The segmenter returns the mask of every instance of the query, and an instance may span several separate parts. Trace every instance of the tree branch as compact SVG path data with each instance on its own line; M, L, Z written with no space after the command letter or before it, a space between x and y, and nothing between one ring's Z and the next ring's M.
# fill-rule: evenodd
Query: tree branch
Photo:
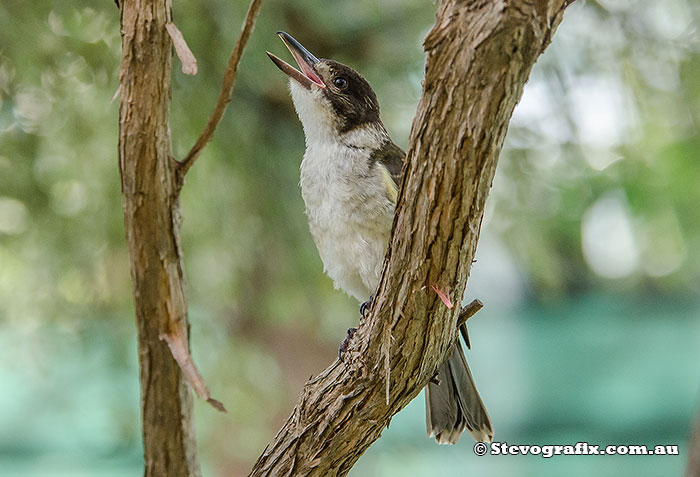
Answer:
M242 28L227 65L222 84L222 88L216 105L202 133L183 160L179 162L179 184L181 186L185 176L196 160L206 145L212 138L215 131L222 118L224 113L231 98L233 88L237 74L239 64L245 47L254 27L260 8L262 4L262 0L252 0L249 6Z
M174 334L181 337L182 346L188 354L187 337L188 333L187 310L179 235L179 216L168 123L169 111L172 44L164 25L172 18L169 0L132 0L122 4L121 26L122 38L122 56L120 72L119 155L126 239L128 247L138 336L145 471L145 477L171 476L196 477L201 474L196 454L191 393L180 369L162 335Z
M180 223L179 196L185 174L215 129L229 101L238 63L251 32L262 0L252 0L242 31L228 65L219 102L202 136L184 162L180 164L172 158L169 124L170 89L173 41L184 66L193 72L197 65L177 28L172 25L171 0L132 0L121 4L122 57L120 71L119 158L125 227L129 256L138 335L145 470L145 477L196 477L201 475L196 452L191 393L188 384L214 407L223 411L223 405L211 397L202 377L196 368L189 352L187 306L182 255L179 234Z
M376 440L395 414L409 403L429 381L446 357L453 341L459 310L450 307L430 287L446 291L449 304L461 302L476 246L486 200L509 121L533 65L562 19L564 0L512 1L443 0L438 8L436 24L424 41L427 57L424 90L413 125L389 251L370 317L361 323L348 348L345 363L336 362L305 385L302 395L286 423L256 462L250 476L345 476L362 453ZM389 370L384 369L388 353Z

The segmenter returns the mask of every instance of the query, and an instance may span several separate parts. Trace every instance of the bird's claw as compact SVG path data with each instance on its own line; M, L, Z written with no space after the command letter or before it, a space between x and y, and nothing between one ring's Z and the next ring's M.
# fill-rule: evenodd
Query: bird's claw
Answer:
M343 361L343 354L348 350L350 342L358 328L349 328L347 331L347 336L340 345L338 349L338 356L341 361ZM370 310L374 299L374 295L370 295L369 299L360 305L360 313L362 317L366 319L369 315Z
M338 356L341 361L343 361L343 355L348 349L350 341L356 332L358 328L349 328L347 331L347 336L340 345L338 349Z
M363 318L367 318L369 315L370 310L373 303L374 297L374 295L370 295L369 299L361 304L360 307L360 313Z

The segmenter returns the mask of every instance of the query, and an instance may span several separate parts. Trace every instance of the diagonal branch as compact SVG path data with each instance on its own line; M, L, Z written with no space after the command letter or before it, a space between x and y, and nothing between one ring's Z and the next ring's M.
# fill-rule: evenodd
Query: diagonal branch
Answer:
M459 309L445 304L461 302L477 243L484 207L512 112L520 97L532 67L562 19L565 0L519 0L488 2L477 0L442 0L438 8L436 23L424 41L427 57L424 90L412 128L406 164L389 250L371 316L360 325L351 342L343 364L338 361L304 386L303 394L284 426L258 459L250 476L344 476L389 423L392 417L418 395L447 356L454 339ZM448 291L442 299L429 286ZM384 369L388 352L389 370Z
M251 0L242 28L227 65L222 84L222 88L216 105L202 133L183 160L179 164L179 177L180 187L186 174L199 156L206 145L212 138L215 131L222 118L224 113L231 98L233 88L237 74L239 64L245 47L254 27L260 8L262 4L262 0Z

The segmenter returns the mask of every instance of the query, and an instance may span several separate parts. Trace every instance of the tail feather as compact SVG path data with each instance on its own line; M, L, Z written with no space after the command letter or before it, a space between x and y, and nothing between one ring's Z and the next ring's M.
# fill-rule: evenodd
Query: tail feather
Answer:
M459 340L453 347L451 355L439 369L437 375L438 383L431 382L426 387L426 422L428 434L441 444L455 444L466 429L477 442L491 442L493 437L493 430L491 421L475 385Z

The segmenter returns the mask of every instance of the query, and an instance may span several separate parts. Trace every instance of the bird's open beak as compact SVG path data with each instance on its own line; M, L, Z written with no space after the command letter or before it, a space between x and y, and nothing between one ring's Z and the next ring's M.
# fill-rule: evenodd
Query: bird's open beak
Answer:
M319 60L289 34L282 31L276 32L288 48L301 70L298 70L270 52L266 52L270 58L282 71L295 80L307 89L311 89L312 84L322 88L326 87L320 76L315 71L314 66Z

